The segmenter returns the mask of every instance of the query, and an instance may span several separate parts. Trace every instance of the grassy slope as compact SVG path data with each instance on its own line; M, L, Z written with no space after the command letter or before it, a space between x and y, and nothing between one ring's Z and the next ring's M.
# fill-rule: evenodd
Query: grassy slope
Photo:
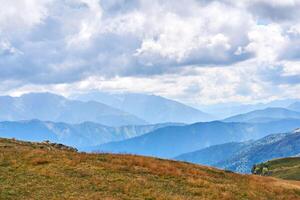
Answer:
M284 158L267 161L267 162L259 164L258 165L257 167L265 167L268 169L266 174L264 175L290 180L296 180L300 181L300 157L290 157L288 158Z
M250 175L240 175L202 166L179 162L137 156L125 155L99 154L92 154L78 153L71 151L54 148L48 144L30 143L4 139L0 139L0 199L10 200L25 199L105 199L180 199L226 199L230 200L257 199L282 199L286 200L293 199L300 199L300 184L296 182L286 181L268 177L262 177Z

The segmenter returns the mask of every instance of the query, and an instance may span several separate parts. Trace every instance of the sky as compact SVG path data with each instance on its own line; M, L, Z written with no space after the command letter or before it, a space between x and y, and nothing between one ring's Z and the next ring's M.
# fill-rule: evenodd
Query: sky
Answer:
M93 90L113 92L134 92L160 95L194 105L233 102L245 103L264 102L279 99L300 98L300 0L140 0L0 0L0 93L4 95L19 95L23 93L47 91L66 95Z

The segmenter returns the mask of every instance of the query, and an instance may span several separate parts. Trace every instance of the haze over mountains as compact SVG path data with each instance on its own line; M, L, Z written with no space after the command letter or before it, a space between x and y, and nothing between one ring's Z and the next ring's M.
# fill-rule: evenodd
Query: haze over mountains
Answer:
M95 122L110 126L135 125L140 125L150 123L165 123L169 122L188 123L204 121L209 121L213 116L178 102L161 97L152 95L134 94L119 94L97 93L96 98L91 98L90 96L78 98L85 101L75 100L71 100L59 95L48 93L30 93L17 97L4 96L0 97L0 104L2 108L0 115L0 120L25 120L36 119L72 123L79 123L89 121Z
M286 120L282 120L263 123L247 123L231 122L231 123L216 121L199 123L178 127L174 126L162 128L138 137L133 138L118 142L114 142L98 146L94 148L95 151L99 151L119 153L128 153L167 158L171 158L181 154L201 149L213 145L236 141L243 141L260 138L272 133L286 132L300 126L300 120L296 119L291 120L289 119Z
M257 110L243 114L241 114L234 116L228 118L223 121L227 122L265 122L283 119L300 119L300 112L298 112L286 109L287 108L268 108L261 110Z
M225 168L244 173L248 173L253 163L278 156L287 156L297 153L298 149L293 149L291 154L282 150L273 154L268 154L272 146L264 149L264 153L252 149L281 139L281 135L270 136L265 139L259 139L270 134L287 132L300 127L300 113L298 109L299 103L295 100L278 101L269 104L245 105L245 107L253 109L256 107L263 108L247 112L241 109L239 114L227 118L220 121L212 121L214 113L208 114L192 107L163 97L152 95L125 93L114 94L101 92L93 92L72 96L68 98L50 93L31 93L16 97L4 96L0 97L0 137L13 138L31 141L42 141L47 140L72 146L84 151L137 154L165 158L175 158L181 160ZM288 139L288 142L280 147L289 149L289 145L297 145ZM267 105L282 105L282 107L263 107Z
M113 94L101 92L94 92L92 93L77 95L76 94L75 98L85 101L90 101L92 100L100 102L138 116L143 119L150 123L182 122L183 123L193 123L197 122L210 121L214 119L212 115L203 112L199 110L176 101L164 98L159 96L153 95L139 94L129 93L117 94Z
M300 102L296 102L294 103L289 106L288 105L288 109L300 112Z
M1 107L0 118L1 121L8 121L28 120L35 119L71 123L79 123L89 121L100 123L104 125L113 126L130 125L134 124L138 125L147 124L147 122L133 115L101 103L93 101L85 102L70 100L58 95L47 93L30 93L18 97L0 96L0 103Z
M246 113L251 112L257 110L263 110L269 108L285 108L290 109L290 106L298 102L298 99L282 99L280 100L275 100L270 102L264 103L260 103L246 104L234 102L230 103L222 103L207 105L197 106L199 109L209 113L213 113L219 120L231 117L232 116L238 115L242 113Z
M47 140L54 142L61 143L81 149L84 147L115 141L119 141L144 134L160 128L172 125L176 125L180 126L180 124L175 124L167 123L163 124L147 125L135 125L116 127L110 127L95 123L91 122L86 122L78 124L70 124L59 122L55 122L35 120L30 120L28 121L8 121L0 122L0 133L1 137L9 138L13 138L21 140L30 141L37 141L39 142Z
M83 0L0 0L0 200L54 199L99 200L123 199L132 200L300 200L300 182L241 174L250 172L252 165L281 157L300 156L300 0ZM257 168L263 176L268 168L263 165ZM298 164L290 167L288 174L300 165L300 158ZM300 170L295 170L292 176L298 176L300 180ZM276 168L286 171L284 163Z

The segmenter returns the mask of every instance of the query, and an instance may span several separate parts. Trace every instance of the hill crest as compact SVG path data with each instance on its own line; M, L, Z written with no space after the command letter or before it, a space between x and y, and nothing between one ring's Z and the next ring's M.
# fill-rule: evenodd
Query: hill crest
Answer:
M262 177L250 175L241 175L220 170L214 168L174 161L130 155L102 154L93 154L79 153L72 151L63 150L59 148L47 148L48 144L24 142L14 140L0 139L0 176L2 181L0 183L0 199L12 200L25 199L118 199L188 199L192 200L201 199L213 200L214 199L236 200L243 199L253 199L262 200L266 198L277 200L292 200L300 198L300 183L291 182L267 177Z

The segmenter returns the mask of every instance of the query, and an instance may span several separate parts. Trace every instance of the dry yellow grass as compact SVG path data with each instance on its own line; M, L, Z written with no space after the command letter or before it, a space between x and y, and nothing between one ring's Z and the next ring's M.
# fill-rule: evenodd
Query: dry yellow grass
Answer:
M264 177L249 175L243 175L227 172L213 168L190 164L181 162L129 155L97 154L76 153L76 152L54 148L48 144L30 143L21 142L12 140L0 139L0 199L11 199L15 200L20 199L72 199L76 200L85 199L99 199L104 200L127 199L145 199L149 200L156 199L160 200L171 199L177 200L181 199L188 200L198 199L251 200L268 200L272 199L293 200L300 199L300 186L299 182L286 181L269 177Z

